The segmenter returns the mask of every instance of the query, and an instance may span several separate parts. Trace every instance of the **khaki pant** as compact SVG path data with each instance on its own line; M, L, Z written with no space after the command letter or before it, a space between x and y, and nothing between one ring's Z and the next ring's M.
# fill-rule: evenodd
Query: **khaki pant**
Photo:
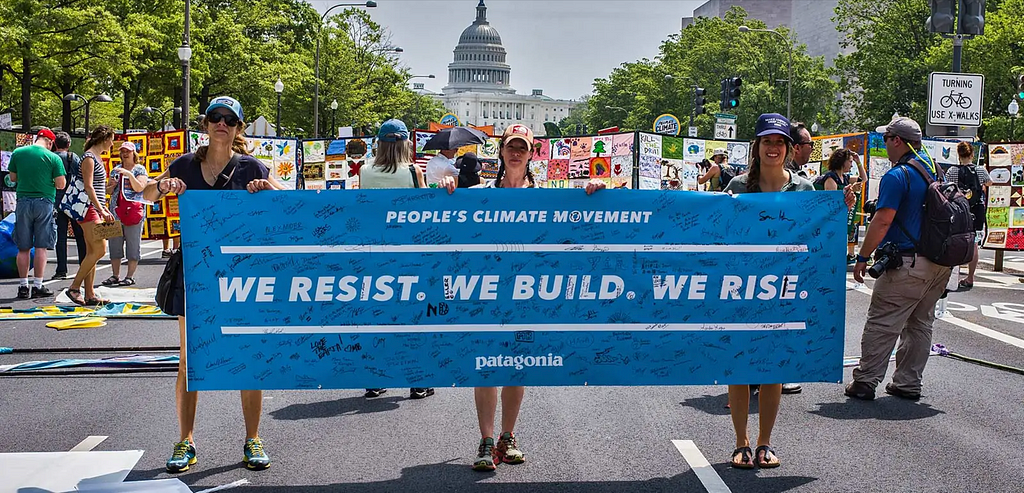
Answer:
M873 388L881 382L887 370L889 358L898 338L900 342L896 355L896 368L893 378L894 386L906 392L920 393L923 372L930 353L935 305L945 288L951 273L951 268L937 265L922 257L904 256L904 264L900 269L886 271L875 283L861 343L862 348L859 366L853 370L853 377L855 381L869 384Z

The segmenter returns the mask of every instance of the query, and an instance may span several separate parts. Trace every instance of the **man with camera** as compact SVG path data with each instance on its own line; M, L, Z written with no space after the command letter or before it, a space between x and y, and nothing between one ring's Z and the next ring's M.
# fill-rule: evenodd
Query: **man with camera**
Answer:
M876 261L868 273L876 279L861 343L862 348L859 366L853 370L853 382L846 387L845 394L853 399L874 400L876 386L882 381L887 370L889 358L898 338L901 342L896 355L896 369L891 383L884 388L888 394L915 401L920 398L922 375L929 356L935 305L943 292L951 272L950 268L935 263L920 253L923 237L919 236L923 219L928 183L922 173L929 173L931 181L937 179L936 165L921 148L922 133L918 124L910 118L899 117L876 131L883 133L888 159L895 164L881 179L876 209L854 268L854 279L863 283L869 255L874 252Z

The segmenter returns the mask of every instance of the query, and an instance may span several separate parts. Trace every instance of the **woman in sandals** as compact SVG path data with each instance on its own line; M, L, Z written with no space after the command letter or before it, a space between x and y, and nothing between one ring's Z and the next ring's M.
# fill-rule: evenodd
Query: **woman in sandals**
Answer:
M138 199L149 181L147 170L140 162L139 155L134 143L124 141L119 148L120 164L112 169L110 179L111 210L122 225L122 236L109 238L109 246L112 275L101 284L105 286L135 286L134 275L141 257L141 238L145 217L145 205L137 200L129 200L133 198ZM120 280L121 260L127 255L127 275Z
M725 192L737 194L745 193L803 191L814 191L814 185L808 180L786 169L786 164L792 160L794 149L789 120L782 115L771 113L759 115L755 129L756 136L751 148L751 163L748 173L733 178L725 188ZM777 467L782 464L771 445L771 436L778 414L782 392L782 383L759 385L759 432L755 450L751 450L747 430L750 394L750 385L728 385L729 406L736 438L736 449L732 452L731 467L744 469ZM852 206L855 196L851 187L843 188L847 207Z
M164 173L145 187L143 196L146 201L155 202L165 195L171 193L180 195L188 189L203 190L247 190L252 193L277 188L268 178L270 172L261 162L249 155L248 144L243 135L245 126L242 107L234 98L218 97L211 102L200 128L209 135L209 144L176 159ZM170 298L169 314L178 316L181 345L180 362L176 385L176 405L180 429L180 441L174 444L173 452L166 464L166 470L173 473L185 471L198 461L193 433L197 407L198 393L186 390L186 347L185 290L183 274L179 269ZM244 389L241 393L241 404L245 427L246 438L243 445L244 462L247 468L261 471L271 465L258 432L262 406L262 391ZM168 265L175 263L173 257Z
M525 386L506 386L501 389L500 400L502 409L501 432L496 443L494 439L494 426L499 400L498 387L478 387L474 389L479 428L482 436L478 448L478 454L472 466L476 471L494 471L497 463L518 464L525 462L525 456L518 446L514 430L525 393ZM506 128L499 143L499 169L495 180L487 184L485 188L532 188L536 186L528 165L533 152L534 139L532 130L525 125L515 124ZM456 178L448 176L438 183L439 188L445 188L452 194L457 186ZM587 195L607 187L601 180L591 180L585 188Z
M366 189L425 188L425 179L421 171L414 165L414 149L409 137L407 126L401 120L391 119L382 124L377 135L377 148L373 165L363 166L359 169L359 188ZM410 388L410 399L423 399L436 393L433 388ZM387 389L379 388L366 389L364 397L373 398L386 393ZM362 142L357 140L352 142Z
M94 289L96 263L106 254L106 239L97 237L95 229L97 225L106 222L111 222L115 219L106 205L107 174L104 162L100 156L112 148L115 133L108 125L98 125L90 134L86 142L80 167L85 194L88 198L89 204L84 218L80 221L86 245L86 257L80 260L80 267L67 292L68 297L77 305L93 306L104 305L110 301L97 298ZM83 283L85 294L83 298L82 289Z

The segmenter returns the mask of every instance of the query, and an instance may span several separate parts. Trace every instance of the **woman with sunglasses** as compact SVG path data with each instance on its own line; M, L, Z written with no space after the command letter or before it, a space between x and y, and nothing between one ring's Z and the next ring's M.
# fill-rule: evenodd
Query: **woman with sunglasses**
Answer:
M107 174L104 162L101 156L112 148L114 139L114 131L109 126L101 125L94 128L86 142L80 167L80 171L84 186L84 193L88 199L89 206L84 217L80 222L86 245L86 257L80 260L80 267L71 285L67 290L67 295L75 304L87 306L101 306L110 302L97 297L94 291L96 264L106 253L106 240L97 236L95 229L97 225L115 220L106 205ZM82 291L83 283L85 294L83 299Z
M165 195L171 193L180 195L188 189L207 190L247 190L252 193L262 190L277 189L268 178L270 172L261 162L249 155L248 144L243 134L245 126L242 107L234 98L218 97L207 107L207 115L200 126L209 136L209 144L176 159L162 175L145 187L144 196L146 200L155 202ZM172 455L166 464L166 470L171 473L186 471L196 462L196 450L193 433L198 397L197 391L186 391L186 344L181 344L179 369L176 384L176 404L180 430L180 441L175 444ZM245 467L254 470L262 470L270 466L270 460L264 449L258 431L262 407L262 392L257 390L242 390L241 402L246 432L246 439L243 446ZM183 273L179 269L171 297L169 314L178 316L180 340L185 342L185 291ZM182 255L178 250L173 255Z
M518 446L514 430L525 393L525 386L506 386L501 389L500 400L502 410L501 432L496 443L494 439L494 426L499 400L498 387L478 387L474 389L479 428L482 436L478 448L478 454L472 466L476 471L494 471L497 463L518 464L525 462L525 456ZM532 130L525 125L515 124L506 129L499 143L499 169L495 180L487 184L485 188L535 188L536 184L528 166L533 152L534 139ZM444 177L438 184L439 188L446 188L450 194L457 188L455 177ZM584 189L588 195L605 188L606 184L599 180L591 180Z

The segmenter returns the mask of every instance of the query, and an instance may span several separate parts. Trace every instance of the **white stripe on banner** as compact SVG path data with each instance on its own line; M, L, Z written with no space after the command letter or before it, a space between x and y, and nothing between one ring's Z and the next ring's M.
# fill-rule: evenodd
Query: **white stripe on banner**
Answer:
M224 335L256 334L335 334L366 333L413 333L436 332L483 332L548 331L580 332L585 331L605 332L610 331L764 331L806 330L806 324L802 322L788 322L786 323L758 323L704 324L695 323L633 324L618 323L600 324L548 324L541 326L534 324L502 324L479 325L472 324L444 325L342 325L320 326L225 326L220 329Z
M671 245L613 244L440 244L436 245L286 245L264 246L220 246L221 254L293 254L348 253L445 253L452 252L475 253L507 253L522 252L539 253L578 252L582 253L597 252L608 252L685 253L808 253L808 245Z

